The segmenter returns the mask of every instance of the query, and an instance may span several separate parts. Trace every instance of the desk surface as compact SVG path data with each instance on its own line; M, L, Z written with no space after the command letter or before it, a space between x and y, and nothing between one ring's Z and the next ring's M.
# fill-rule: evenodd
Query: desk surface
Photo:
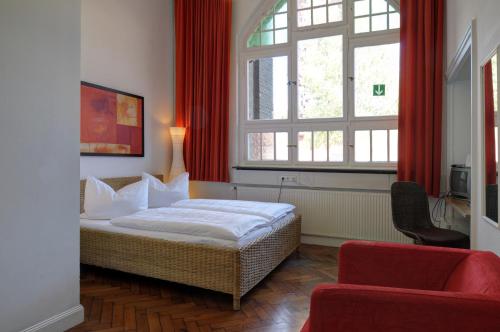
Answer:
M471 210L468 202L464 200L458 199L451 197L447 197L445 202L449 205L464 218L469 218L471 215Z

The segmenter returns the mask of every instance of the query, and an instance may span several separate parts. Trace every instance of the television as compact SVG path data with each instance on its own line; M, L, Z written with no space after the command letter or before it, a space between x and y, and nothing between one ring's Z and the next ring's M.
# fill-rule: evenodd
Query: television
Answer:
M450 193L453 197L465 199L470 201L471 191L471 168L464 165L452 165L450 175L449 185L450 187Z

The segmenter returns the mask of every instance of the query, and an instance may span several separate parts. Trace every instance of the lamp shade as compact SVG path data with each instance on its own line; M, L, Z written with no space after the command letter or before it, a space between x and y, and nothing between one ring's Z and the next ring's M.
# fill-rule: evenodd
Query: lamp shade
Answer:
M183 146L186 130L186 128L178 127L170 127L169 130L171 136L172 142L173 153L172 162L170 173L170 179L173 179L186 171L183 156Z
M186 128L180 127L170 127L169 130L172 137L172 139L177 138L184 140L185 135L186 131Z

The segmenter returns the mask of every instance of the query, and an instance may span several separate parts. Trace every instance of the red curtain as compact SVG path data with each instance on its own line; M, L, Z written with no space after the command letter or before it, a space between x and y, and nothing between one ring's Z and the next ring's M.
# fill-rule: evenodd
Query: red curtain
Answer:
M496 157L495 130L494 97L492 67L491 60L484 67L484 73L485 113L485 151L486 173L486 184L497 184Z
M398 180L403 181L414 181L425 187L428 194L435 196L440 194L442 117L443 69L443 52L444 0L400 0L401 23L400 36L401 48L400 81L399 138Z
M228 163L229 145L228 137L229 131L229 86L232 15L232 0L175 0L176 57L176 120L177 126L186 128L185 149L185 161L191 180L225 182L229 182L229 167Z

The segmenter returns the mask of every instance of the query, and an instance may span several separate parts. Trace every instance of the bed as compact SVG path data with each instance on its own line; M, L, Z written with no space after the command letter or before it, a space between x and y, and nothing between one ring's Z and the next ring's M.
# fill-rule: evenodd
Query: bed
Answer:
M160 279L216 291L232 295L234 310L240 310L240 299L300 246L301 218L291 213L281 218L270 227L233 244L210 241L209 239L194 241L181 237L173 238L153 232L136 232L125 230L116 231L116 227L105 222L81 221L80 233L81 263ZM106 179L102 180L116 190L141 179L138 177ZM83 213L85 182L83 179L80 184L80 208ZM162 176L155 176L161 180Z

